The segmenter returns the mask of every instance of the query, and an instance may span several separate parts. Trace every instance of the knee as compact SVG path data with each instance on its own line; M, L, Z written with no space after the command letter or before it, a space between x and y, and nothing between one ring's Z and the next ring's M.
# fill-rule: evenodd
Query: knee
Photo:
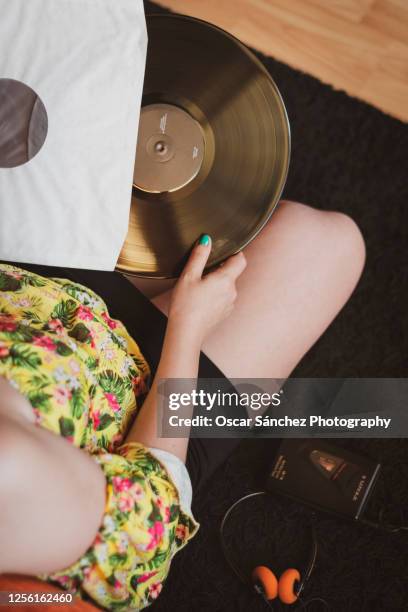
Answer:
M366 256L366 251L365 242L361 231L355 221L346 214L337 212L326 213L331 216L330 222L332 226L332 234L335 246L339 255L346 261L348 270L355 278L356 283L360 277L365 264Z
M283 217L286 227L291 226L293 235L297 237L297 243L301 245L305 252L305 256L310 257L335 269L338 274L346 276L351 284L356 284L361 275L365 263L366 253L364 238L359 228L353 219L344 213L329 211L322 211L300 203L289 201L284 201L278 213Z

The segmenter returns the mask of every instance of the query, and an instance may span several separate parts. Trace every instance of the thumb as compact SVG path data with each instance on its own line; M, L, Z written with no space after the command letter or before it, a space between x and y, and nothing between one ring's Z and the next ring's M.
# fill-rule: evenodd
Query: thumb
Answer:
M211 237L207 234L203 234L194 247L183 271L183 274L188 274L189 277L193 279L200 279L202 275L210 254L211 252Z

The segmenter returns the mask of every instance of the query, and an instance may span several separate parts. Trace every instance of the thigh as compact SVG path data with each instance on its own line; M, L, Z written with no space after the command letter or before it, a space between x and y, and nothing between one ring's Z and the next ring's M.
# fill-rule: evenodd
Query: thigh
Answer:
M364 262L364 243L357 227L350 218L340 213L320 211L299 203L282 202L270 221L255 239L245 249L248 265L238 282L238 298L232 315L220 324L206 340L203 349L206 354L224 373L228 378L270 378L286 378L303 356L328 326L351 295L361 273ZM168 291L152 301L166 313L169 296Z
M31 423L22 415L5 416L4 411L0 413L0 486L1 490L0 519L0 535L1 547L0 572L13 572L25 574L49 573L67 567L78 560L91 545L98 531L104 511L106 491L104 473L91 457L62 438Z

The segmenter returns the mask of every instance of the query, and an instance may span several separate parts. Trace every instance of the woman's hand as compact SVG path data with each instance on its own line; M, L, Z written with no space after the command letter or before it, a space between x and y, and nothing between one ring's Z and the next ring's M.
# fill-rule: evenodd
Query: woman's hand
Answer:
M161 437L158 419L158 401L164 400L158 389L158 382L168 379L179 380L182 390L188 392L195 388L199 365L200 349L205 338L216 325L231 313L237 294L235 285L237 279L246 267L246 260L242 253L233 256L216 270L202 277L211 249L211 239L204 235L194 248L187 263L172 293L168 314L168 322L160 360L151 388L135 421L125 441L137 441L149 447L160 448L174 454L185 462L188 444L188 436L175 438ZM193 416L193 405L184 408L190 410L189 414Z
M205 234L195 246L185 267L172 293L169 311L169 324L183 330L187 330L192 339L201 344L214 327L232 312L237 295L236 282L246 266L245 255L241 252L231 257L216 270L203 277L203 272L211 251L211 238Z

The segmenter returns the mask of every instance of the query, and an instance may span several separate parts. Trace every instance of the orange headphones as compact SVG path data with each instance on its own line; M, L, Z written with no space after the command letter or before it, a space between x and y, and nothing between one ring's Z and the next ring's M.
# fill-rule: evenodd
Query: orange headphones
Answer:
M310 525L311 537L311 545L309 558L303 575L296 569L292 568L286 569L278 579L273 571L269 568L265 566L257 566L252 572L251 577L245 575L244 573L231 558L224 539L224 530L226 522L234 509L242 502L250 498L261 495L267 495L266 491L261 491L244 496L236 501L227 511L224 516L220 528L220 534L221 544L225 558L231 568L241 581L255 589L258 594L263 597L266 603L271 607L271 602L277 598L284 604L289 605L296 603L299 599L299 597L311 575L315 566L318 551L314 520L314 515Z

